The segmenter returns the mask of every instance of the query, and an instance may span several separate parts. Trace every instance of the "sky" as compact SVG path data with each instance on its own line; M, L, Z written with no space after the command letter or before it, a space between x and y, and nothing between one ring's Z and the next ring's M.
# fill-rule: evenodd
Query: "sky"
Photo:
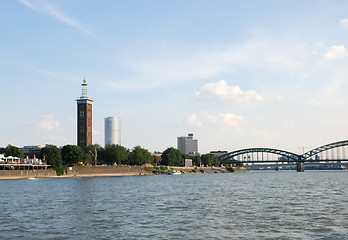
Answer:
M198 142L200 154L220 150L234 151L242 148L261 147L275 148L300 153L330 143L348 139L348 2L341 0L293 0L289 1L267 0L263 1L253 0L186 0L166 1L160 0L104 1L80 0L0 0L0 101L1 107L0 146L5 148L8 144L19 146L53 144L59 146L77 143L76 101L81 95L81 84L84 78L88 84L88 96L93 99L93 142L104 146L104 117L117 116L121 118L121 144L129 149L140 146L151 151L163 151L169 147L177 147L177 137L193 133Z

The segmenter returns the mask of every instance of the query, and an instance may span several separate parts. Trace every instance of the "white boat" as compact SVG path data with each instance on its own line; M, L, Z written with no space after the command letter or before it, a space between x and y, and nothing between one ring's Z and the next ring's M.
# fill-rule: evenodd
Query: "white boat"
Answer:
M37 179L33 177L29 177L26 179L31 180L35 180Z
M174 170L170 172L170 175L181 175L181 172L176 170Z

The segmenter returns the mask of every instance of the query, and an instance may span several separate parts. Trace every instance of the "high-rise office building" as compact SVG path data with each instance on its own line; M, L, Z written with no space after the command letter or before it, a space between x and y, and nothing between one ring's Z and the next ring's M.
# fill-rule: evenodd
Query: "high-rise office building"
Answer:
M105 119L105 126L104 124L105 130L105 145L110 144L121 145L121 125L120 118L116 117L108 117L106 118Z
M87 84L85 78L82 84L82 94L80 98L76 99L77 105L77 145L83 150L85 150L86 146L92 144L92 104L93 100L88 97L87 90Z
M178 137L177 140L178 150L182 151L181 152L181 153L186 154L193 156L198 154L198 141L197 139L193 139L193 134L191 133L190 132L186 138L186 136Z

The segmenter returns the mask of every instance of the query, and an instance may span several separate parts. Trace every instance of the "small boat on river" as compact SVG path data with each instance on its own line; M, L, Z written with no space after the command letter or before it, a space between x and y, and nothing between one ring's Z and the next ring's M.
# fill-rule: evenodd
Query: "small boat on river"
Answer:
M174 170L170 172L170 175L181 175L181 172L176 170Z

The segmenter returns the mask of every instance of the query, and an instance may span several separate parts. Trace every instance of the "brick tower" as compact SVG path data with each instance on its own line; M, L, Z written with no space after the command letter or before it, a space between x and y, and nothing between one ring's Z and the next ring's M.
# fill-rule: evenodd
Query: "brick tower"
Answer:
M77 105L77 145L83 150L85 150L86 146L92 144L92 104L93 100L88 97L87 92L87 84L85 78L82 84L82 94L80 98L76 99Z

